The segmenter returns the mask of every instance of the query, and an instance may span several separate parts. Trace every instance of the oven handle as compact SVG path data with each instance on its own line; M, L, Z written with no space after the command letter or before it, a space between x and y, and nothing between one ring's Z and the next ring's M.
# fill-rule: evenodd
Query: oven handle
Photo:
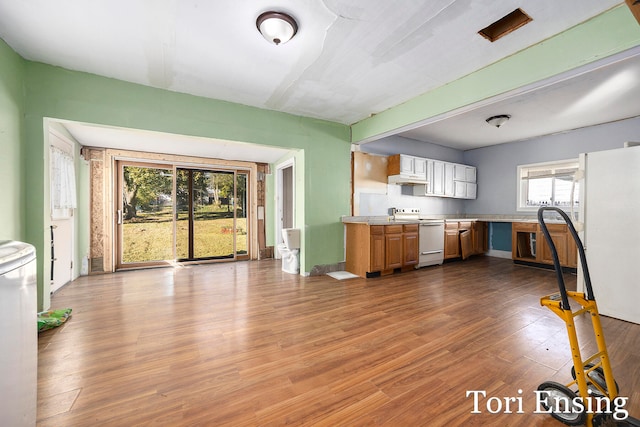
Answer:
M442 250L435 250L431 251L427 251L421 252L421 255L425 255L441 253L444 251Z

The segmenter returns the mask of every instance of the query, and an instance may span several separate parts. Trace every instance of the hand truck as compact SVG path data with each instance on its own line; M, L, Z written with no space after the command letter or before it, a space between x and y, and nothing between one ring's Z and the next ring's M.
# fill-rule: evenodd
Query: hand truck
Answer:
M537 394L542 407L553 417L567 425L585 425L589 427L628 426L640 427L640 421L628 416L627 411L621 414L614 411L614 404L619 395L618 387L613 375L595 298L593 292L583 245L570 219L564 211L556 207L540 207L537 216L542 232L552 254L559 292L541 298L540 303L551 310L565 322L572 354L573 366L571 370L573 381L565 385L550 380L539 385ZM560 215L566 223L577 247L584 278L586 293L567 291L564 282L563 273L556 248L545 223L543 215L545 211L553 211ZM598 352L586 358L582 358L574 321L576 317L587 312L591 317L592 324ZM580 309L574 312L571 308L569 299L580 305ZM577 386L577 393L572 390L572 386Z

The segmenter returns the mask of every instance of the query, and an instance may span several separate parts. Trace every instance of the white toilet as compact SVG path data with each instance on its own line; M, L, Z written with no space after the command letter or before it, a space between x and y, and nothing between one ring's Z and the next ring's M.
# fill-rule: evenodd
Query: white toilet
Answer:
M299 274L299 259L300 237L300 229L292 228L282 229L283 243L278 245L277 247L282 259L282 271L293 274Z

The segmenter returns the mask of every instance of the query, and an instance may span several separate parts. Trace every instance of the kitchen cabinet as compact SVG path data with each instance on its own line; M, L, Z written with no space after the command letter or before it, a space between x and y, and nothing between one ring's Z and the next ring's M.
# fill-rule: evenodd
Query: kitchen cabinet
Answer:
M455 165L451 163L444 163L444 195L448 197L455 197L455 182L454 177Z
M433 195L444 196L444 183L445 179L444 177L445 167L445 163L437 160L433 162L433 176L431 188L433 189L432 192Z
M384 226L370 226L370 267L371 271L382 271L385 267L385 243Z
M388 156L387 165L387 175L389 184L413 185L413 195L418 196L430 196L451 197L469 199L475 199L477 195L476 168L472 166L400 154Z
M512 225L512 259L517 262L529 264L553 265L553 259L550 248L545 239L539 224L532 222L514 222ZM577 249L566 224L547 224L547 228L558 253L558 258L562 267L577 268Z
M419 261L419 224L407 224L403 226L402 247L403 259L402 266L410 266L417 265Z
M454 164L454 193L453 197L468 199L475 199L477 195L476 172L476 167L458 164Z
M385 270L398 268L402 267L403 259L403 244L402 240L403 238L402 233L403 225L390 225L385 227Z
M390 274L399 269L413 269L418 262L419 251L418 224L404 224L370 225L366 223L346 223L346 270L361 277L370 277L381 274Z
M426 159L402 154L389 156L387 162L387 176L389 177L404 178L426 182Z
M485 253L488 249L488 242L487 223L482 221L445 221L445 250L444 259L460 258L465 259L470 256Z

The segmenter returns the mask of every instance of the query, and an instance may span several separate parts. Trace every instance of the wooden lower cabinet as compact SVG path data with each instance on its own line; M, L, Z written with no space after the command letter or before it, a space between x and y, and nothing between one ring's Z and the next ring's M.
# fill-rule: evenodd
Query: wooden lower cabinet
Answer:
M444 259L460 258L465 259L470 256L485 253L488 246L487 223L482 221L446 221L445 228Z
M402 267L403 256L402 249L402 232L398 233L385 233L385 270L389 269L393 269Z
M445 229L444 234L445 232L444 251L444 258L447 259L456 258L460 257L460 243L459 232L457 228L453 229Z
M385 243L384 226L375 226L371 227L370 242L370 267L369 267L371 271L381 271L385 269ZM377 227L380 230L376 230Z
M402 262L403 266L410 266L417 265L419 261L419 227L417 224L403 225L402 246L403 260Z
M553 265L553 256L539 224L535 223L512 223L512 256L513 260L536 264ZM557 252L559 261L562 267L577 268L577 248L566 224L546 224L548 230Z
M419 249L418 224L371 225L364 223L346 223L346 270L361 277L379 273L384 274L392 273L397 269L411 268L418 263Z

